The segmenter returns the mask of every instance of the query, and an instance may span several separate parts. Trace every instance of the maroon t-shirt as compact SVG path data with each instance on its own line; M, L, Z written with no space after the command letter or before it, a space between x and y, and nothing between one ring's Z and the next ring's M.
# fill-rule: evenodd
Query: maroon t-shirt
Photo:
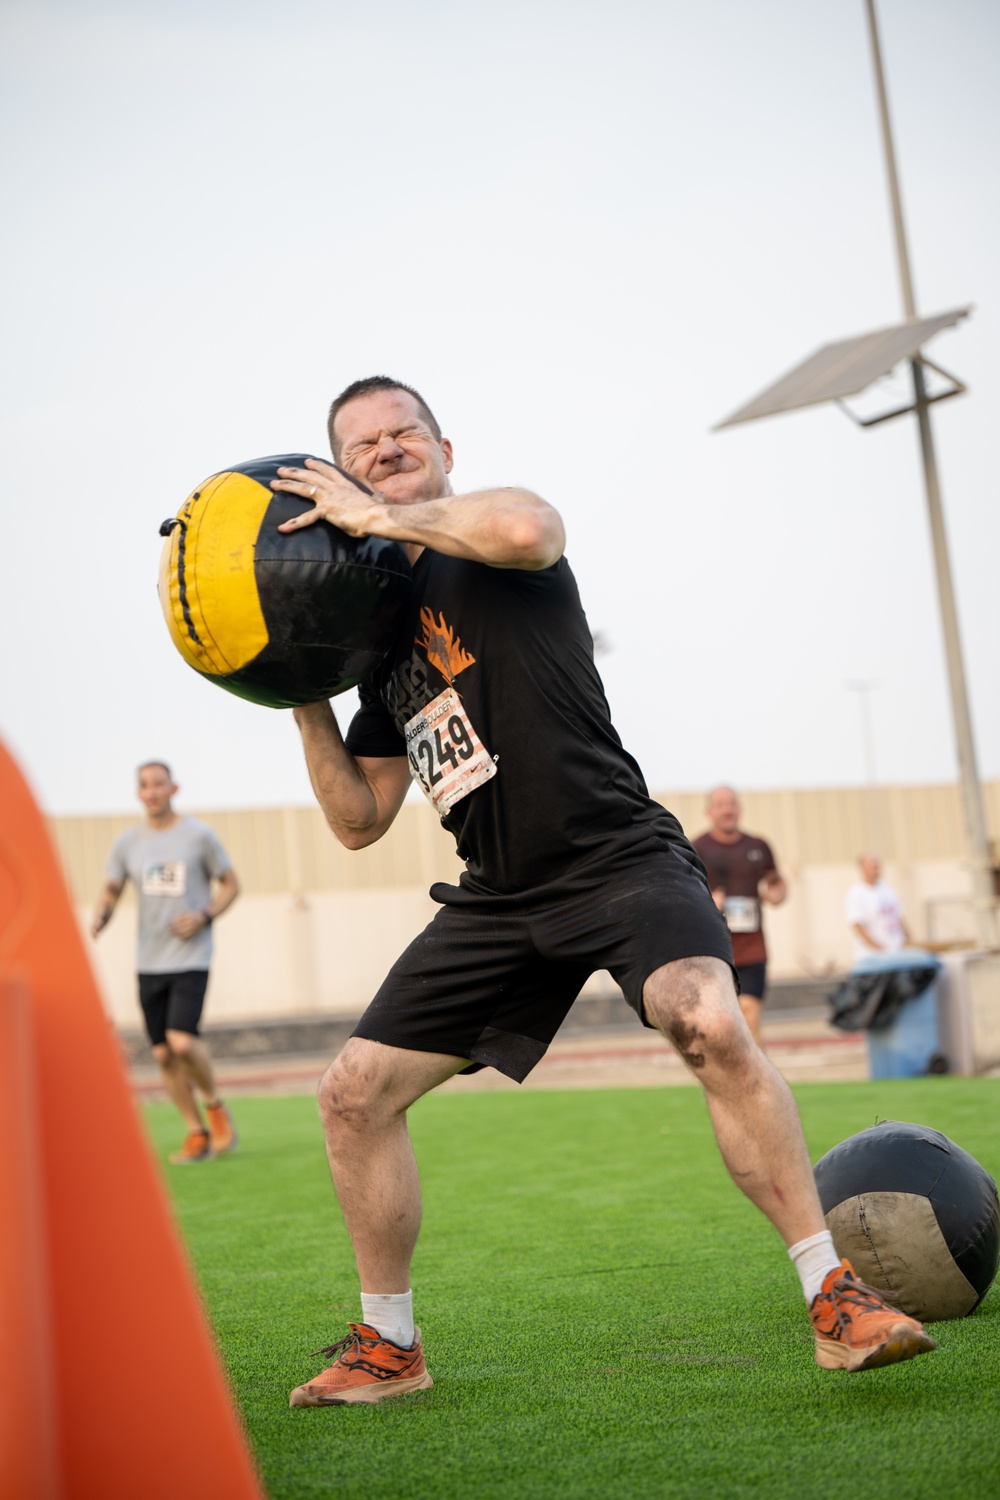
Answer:
M717 840L711 833L705 832L693 840L693 845L705 865L712 891L722 888L726 896L725 916L730 929L736 968L766 962L766 950L762 926L758 892L761 880L777 869L771 848L763 839L743 833L732 844Z

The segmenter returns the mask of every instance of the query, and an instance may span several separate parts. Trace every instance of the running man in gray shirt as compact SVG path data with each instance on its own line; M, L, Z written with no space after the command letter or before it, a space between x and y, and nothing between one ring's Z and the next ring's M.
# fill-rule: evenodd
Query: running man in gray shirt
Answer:
M168 1093L189 1128L183 1147L169 1159L176 1164L201 1161L235 1148L237 1138L228 1109L217 1097L210 1055L198 1033L212 954L212 922L232 904L239 891L236 875L218 838L206 825L175 812L171 802L178 789L165 762L148 762L138 768L138 796L146 811L145 820L122 833L112 847L91 931L94 938L108 924L127 880L132 880L139 903L137 958L139 996L150 1041ZM201 1116L196 1090L204 1096L208 1127Z

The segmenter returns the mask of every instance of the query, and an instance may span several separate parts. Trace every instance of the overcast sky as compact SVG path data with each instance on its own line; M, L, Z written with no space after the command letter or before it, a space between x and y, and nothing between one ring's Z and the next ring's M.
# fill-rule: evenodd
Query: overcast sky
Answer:
M861 783L866 775L858 700L845 683L871 679L878 777L887 783L954 780L955 758L915 426L910 418L863 432L830 406L712 434L713 425L819 345L901 319L862 0L529 0L405 2L6 0L0 9L4 344L0 415L2 494L0 728L52 813L130 808L134 764L153 755L173 761L189 807L310 801L291 716L243 703L196 677L172 649L155 595L160 523L204 477L230 463L277 451L325 451L325 410L333 394L357 376L385 371L422 389L456 448L455 485L527 484L561 509L590 622L612 648L600 660L618 729L655 788L700 788L723 778L747 788ZM934 414L981 772L1000 776L1000 523L995 434L1000 393L1000 212L998 206L1000 7L992 0L880 0L881 23L920 313L974 304L973 318L927 349L971 388Z

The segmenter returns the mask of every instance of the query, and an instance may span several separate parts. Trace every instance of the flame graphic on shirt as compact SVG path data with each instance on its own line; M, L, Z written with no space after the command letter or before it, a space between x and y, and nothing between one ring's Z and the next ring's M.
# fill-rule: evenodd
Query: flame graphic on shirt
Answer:
M437 667L448 683L452 686L456 676L477 661L473 655L462 648L461 643L445 620L443 613L439 614L437 624L432 610L424 605L419 613L423 629L423 639L418 638L416 644L425 648L430 663Z

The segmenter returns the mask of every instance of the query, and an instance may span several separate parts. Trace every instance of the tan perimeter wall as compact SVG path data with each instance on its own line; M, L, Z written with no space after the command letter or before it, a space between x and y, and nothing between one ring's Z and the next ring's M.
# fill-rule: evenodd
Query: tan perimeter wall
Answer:
M368 850L350 854L336 843L316 807L193 813L215 828L237 868L244 894L216 927L216 956L209 996L208 1019L218 1021L312 1013L356 1015L367 1003L396 956L437 910L426 891L434 880L454 882L460 870L451 841L425 804L407 802L386 838ZM791 888L786 904L766 914L772 977L789 978L840 972L851 965L852 945L843 917L845 892L856 877L856 854L876 847L883 855L887 880L898 889L917 942L972 945L973 923L958 787L936 786L743 792L743 826L769 840ZM83 928L101 886L105 858L115 835L134 817L59 817L50 823ZM128 891L112 923L95 944L86 938L112 1017L123 1026L138 1026L133 962L135 905ZM692 836L703 829L702 793L664 793L660 797ZM984 785L991 837L1000 839L1000 781Z

